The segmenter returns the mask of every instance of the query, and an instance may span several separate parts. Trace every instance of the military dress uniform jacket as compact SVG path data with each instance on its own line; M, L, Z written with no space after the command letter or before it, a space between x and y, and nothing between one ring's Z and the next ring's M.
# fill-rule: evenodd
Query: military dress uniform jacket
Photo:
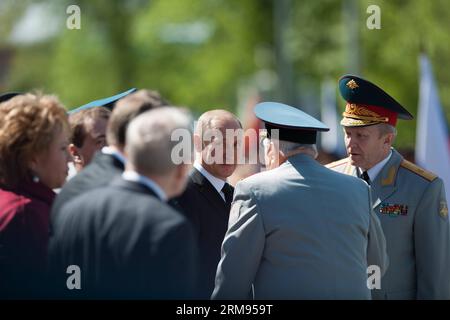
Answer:
M373 208L378 215L386 238L388 255L390 260L389 268L381 282L381 290L373 290L373 298L378 299L450 299L450 233L447 207L443 182L435 175L420 168L403 158L396 150L392 148L392 156L371 184ZM330 169L356 177L357 173L356 167L352 166L347 158L327 165Z
M302 153L291 157L278 168L254 175L238 183L236 187L229 222L229 227L222 246L222 256L217 271L215 288L212 298L217 299L242 299L251 298L251 289L253 284L255 299L371 299L370 291L367 286L367 265L379 265L383 273L387 265L387 260L384 236L378 218L372 212L370 202L370 191L367 184L361 180L336 173L322 166L310 157Z

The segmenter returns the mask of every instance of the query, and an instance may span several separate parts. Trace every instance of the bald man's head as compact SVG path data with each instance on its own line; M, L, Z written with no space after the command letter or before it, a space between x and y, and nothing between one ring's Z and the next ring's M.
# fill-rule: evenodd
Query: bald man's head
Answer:
M233 128L237 127L238 128L242 128L241 122L239 120L234 114L226 110L222 109L217 109L215 110L211 110L204 113L199 117L195 131L195 133L199 134L209 129Z
M236 160L237 150L237 137L233 137L232 141L226 141L227 131L235 131L243 128L238 118L232 113L226 110L218 109L205 112L199 117L195 130L194 140L196 151L196 161L200 163L209 173L218 178L224 180L233 173L236 167L236 161L227 161L227 151L233 151L232 158ZM230 154L228 154L228 159L230 158Z

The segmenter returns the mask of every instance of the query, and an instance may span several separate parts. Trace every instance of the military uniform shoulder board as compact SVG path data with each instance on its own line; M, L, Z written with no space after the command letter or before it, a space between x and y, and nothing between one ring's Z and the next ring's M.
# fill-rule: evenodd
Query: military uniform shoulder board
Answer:
M331 163L324 165L328 168L332 168L342 165L346 164L349 160L348 158L345 158L334 162L331 162Z
M401 167L405 168L422 177L430 182L437 178L437 175L433 174L433 173L421 168L413 163L409 161L405 160L403 160L401 164Z

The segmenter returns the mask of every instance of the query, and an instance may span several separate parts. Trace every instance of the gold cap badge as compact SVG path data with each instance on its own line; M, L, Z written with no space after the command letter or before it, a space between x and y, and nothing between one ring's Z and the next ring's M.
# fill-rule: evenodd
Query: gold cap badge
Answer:
M351 79L353 80L350 80L350 81L346 83L346 86L350 88L350 89L354 89L359 87L355 80Z

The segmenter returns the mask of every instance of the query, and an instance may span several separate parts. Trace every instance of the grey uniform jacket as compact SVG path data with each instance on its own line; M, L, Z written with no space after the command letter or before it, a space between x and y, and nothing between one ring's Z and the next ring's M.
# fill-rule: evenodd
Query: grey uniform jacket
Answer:
M450 233L447 207L443 183L441 179L406 160L393 148L392 156L371 184L373 208L380 219L386 239L388 253L390 261L389 268L381 282L381 290L373 290L373 298L378 299L450 299ZM350 175L357 176L356 167L351 166L348 158L326 165L331 169Z
M245 299L251 297L250 293L253 285L255 299L370 299L370 292L367 286L367 265L377 264L384 271L387 265L385 241L378 218L372 212L370 205L370 193L368 185L361 180L336 173L322 166L307 155L299 154L290 158L278 168L252 176L238 183L235 190L234 199L230 215L228 230L222 245L222 255L218 267L213 299Z

